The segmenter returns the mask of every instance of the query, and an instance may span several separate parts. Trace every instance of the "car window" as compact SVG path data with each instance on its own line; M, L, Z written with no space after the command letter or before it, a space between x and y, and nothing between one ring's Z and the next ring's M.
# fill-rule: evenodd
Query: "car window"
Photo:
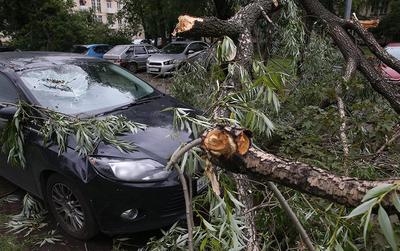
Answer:
M400 59L400 47L388 47L387 46L386 51L393 56L398 59Z
M162 53L167 54L178 54L183 53L187 46L187 44L185 43L170 43L161 50Z
M1 88L0 95L0 102L8 102L15 103L18 99L18 93L15 86L13 84L6 76L0 73L0 90Z
M144 47L142 46L136 46L135 49L135 55L147 54L146 53L146 51Z
M87 51L89 49L84 46L75 46L74 45L73 50L72 52L74 53L85 54Z
M158 49L152 46L146 46L147 51L149 54L153 54L158 52Z
M205 43L200 43L200 44L202 48L202 50L205 50L209 48L209 45Z
M77 114L95 114L126 105L152 93L154 89L146 83L118 66L107 62L91 61L71 61L66 64L62 64L44 68L27 70L19 73L24 84L40 104L40 105L56 111L72 115Z
M126 45L117 45L107 52L107 54L114 55L120 55L126 50L128 46Z
M192 43L188 48L188 50L194 50L192 51L196 52L204 50L204 48L203 44L199 43Z
M94 50L95 52L100 54L104 54L109 50L109 46L98 46L94 48Z

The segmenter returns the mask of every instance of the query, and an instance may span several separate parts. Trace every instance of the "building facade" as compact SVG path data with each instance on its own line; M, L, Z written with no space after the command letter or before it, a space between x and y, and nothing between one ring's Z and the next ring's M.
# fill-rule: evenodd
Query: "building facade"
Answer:
M373 2L369 4L365 4L359 9L358 14L361 16L369 18L378 18L384 16L388 13L390 12L390 6L391 0L381 0L379 1L373 1Z
M78 10L87 11L91 9L94 10L97 20L105 24L109 24L112 29L121 29L124 25L123 20L116 19L116 15L122 7L118 0L74 0L75 4L74 10Z

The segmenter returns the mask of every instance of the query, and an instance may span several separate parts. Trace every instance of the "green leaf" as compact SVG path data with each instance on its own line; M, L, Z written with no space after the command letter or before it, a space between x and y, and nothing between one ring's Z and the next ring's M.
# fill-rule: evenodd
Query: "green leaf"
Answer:
M399 213L400 211L400 200L398 195L395 191L392 195L392 202L394 206L397 210Z
M205 250L208 240L208 238L204 238L201 243L199 250L201 251Z
M367 247L367 235L370 219L372 211L372 206L368 211L368 213L366 215L363 231L364 246Z
M335 251L344 251L343 247L340 245L341 244L337 242L335 246Z
M393 228L388 215L384 208L381 206L380 205L378 212L378 221L382 231L386 239L390 245L392 249L392 250L397 251L398 249L397 244L394 233Z
M369 199L377 197L385 193L386 192L390 191L395 185L393 184L383 184L373 188L367 192L362 200L362 202L369 200Z
M374 206L377 201L377 198L374 198L370 200L363 203L354 209L352 211L348 216L342 217L347 219L352 218L365 213L366 212L371 208Z
M221 49L220 54L221 52L221 59L224 61L228 62L234 60L234 59L236 56L237 50L236 46L231 38L225 36L220 47Z
M209 222L204 219L203 218L203 222L207 229L213 232L216 232L216 230L213 226L213 225L209 223Z

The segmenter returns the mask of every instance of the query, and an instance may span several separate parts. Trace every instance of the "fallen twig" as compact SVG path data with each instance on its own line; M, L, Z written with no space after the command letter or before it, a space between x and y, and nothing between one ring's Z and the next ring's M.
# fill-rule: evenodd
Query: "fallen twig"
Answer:
M310 238L295 214L286 200L275 184L271 182L266 183L269 189L271 189L274 194L287 214L294 225L296 229L299 233L302 239L309 250L310 251L315 251L315 249L312 243Z
M187 152L194 147L199 145L202 143L202 139L196 139L182 147L171 156L170 160L167 164L166 169L170 169L172 165L178 173L184 194L185 201L186 219L188 230L188 250L193 251L193 230L194 224L193 217L193 213L191 201L192 201L192 197L189 193L188 185L183 172L177 164L178 160Z

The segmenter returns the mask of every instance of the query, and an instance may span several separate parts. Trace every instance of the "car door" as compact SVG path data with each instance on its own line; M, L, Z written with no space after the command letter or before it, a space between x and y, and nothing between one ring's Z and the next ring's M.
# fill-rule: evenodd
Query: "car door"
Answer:
M144 46L135 46L134 53L135 62L138 64L139 68L142 68L146 67L146 61L149 56Z
M33 178L33 171L31 166L27 162L27 167L23 168L20 166L12 166L7 160L7 153L0 152L0 176L4 177L13 183L30 192L36 193L37 189L35 182ZM5 107L1 103L16 103L20 98L17 88L15 86L7 76L0 72L0 107ZM0 119L0 131L3 131L9 121L1 118ZM27 148L25 143L24 147ZM0 146L2 143L0 141Z

